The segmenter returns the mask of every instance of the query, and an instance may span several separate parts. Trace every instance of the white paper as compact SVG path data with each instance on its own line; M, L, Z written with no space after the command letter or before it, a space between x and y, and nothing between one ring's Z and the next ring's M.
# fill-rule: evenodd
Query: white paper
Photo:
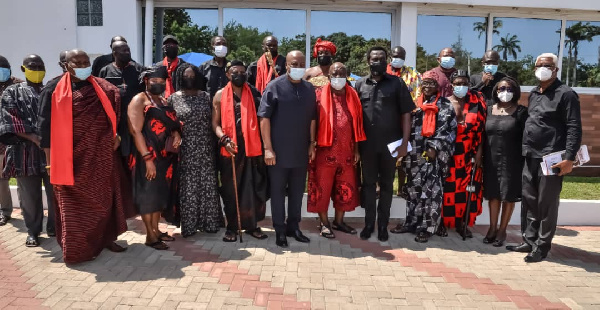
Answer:
M401 145L403 140L402 139L392 142L387 145L390 153L392 157L397 157L397 154L396 149ZM410 143L410 141L407 145L407 150L408 152L412 151L412 147Z
M586 145L582 145L579 150L576 156L576 166L580 166L590 161L590 158L587 146Z
M544 175L556 175L552 171L552 166L564 160L566 152L565 150L553 153L543 156L541 164L542 171ZM590 161L590 159L587 147L586 145L582 145L578 151L573 165L575 167L580 166Z

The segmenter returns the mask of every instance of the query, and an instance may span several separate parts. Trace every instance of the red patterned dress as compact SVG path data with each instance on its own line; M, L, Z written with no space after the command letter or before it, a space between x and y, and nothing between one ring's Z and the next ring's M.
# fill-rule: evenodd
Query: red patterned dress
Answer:
M353 133L352 117L347 105L345 95L339 95L333 94L333 141L331 147L318 147L316 151L316 158L309 166L308 195L307 211L315 213L327 211L331 199L336 210L347 211L352 211L359 205L360 201L357 180L357 171L354 165L354 151L355 143ZM317 104L320 104L321 94L321 88L317 92Z
M449 162L449 174L445 181L442 214L443 222L445 227L455 227L462 222L467 205L467 193L466 189L470 182L470 178L473 166L470 160L476 156L477 149L482 142L483 134L487 112L486 103L480 93L469 91L467 94L467 101L464 106L463 115L463 122L458 123L454 155ZM469 218L469 226L473 226L477 215L481 214L482 210L482 169L477 169L475 177L475 194L471 196L471 202Z

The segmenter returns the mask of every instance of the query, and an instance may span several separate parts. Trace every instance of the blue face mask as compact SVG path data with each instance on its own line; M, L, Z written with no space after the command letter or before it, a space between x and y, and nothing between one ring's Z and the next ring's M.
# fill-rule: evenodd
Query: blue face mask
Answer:
M92 67L90 65L89 67L83 68L73 68L73 69L75 72L75 77L79 79L80 80L85 80L91 75L92 71Z
M491 73L489 74L495 75L498 69L498 65L485 65L484 68L484 72Z
M440 64L443 68L448 69L450 69L454 67L455 65L455 58L447 56L443 57L441 57L441 61Z
M464 98L466 95L468 91L468 86L454 86L453 88L453 92L456 97L460 98Z
M0 68L0 81L1 83L5 82L10 78L11 74L11 72L9 68Z

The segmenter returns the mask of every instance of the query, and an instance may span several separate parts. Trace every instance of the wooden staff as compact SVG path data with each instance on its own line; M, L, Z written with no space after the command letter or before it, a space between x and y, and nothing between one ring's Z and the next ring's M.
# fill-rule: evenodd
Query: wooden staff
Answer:
M274 61L271 53L269 49L267 49L267 50L265 53L266 58L268 63L272 70L275 76L275 78L279 77L277 70L276 72Z
M467 230L468 225L470 218L471 199L473 194L474 195L476 190L474 182L476 171L477 173L477 168L475 164L475 158L471 158L472 170L470 184L469 184L466 189L467 193L467 203L464 216L463 217L463 222L462 235L463 241L466 240Z
M237 180L235 164L235 155L232 154L231 159L232 164L233 180L234 189L236 206L237 215L238 227L238 232L240 239L240 243L244 242L243 241L241 224L241 220L239 204L238 193L237 184Z

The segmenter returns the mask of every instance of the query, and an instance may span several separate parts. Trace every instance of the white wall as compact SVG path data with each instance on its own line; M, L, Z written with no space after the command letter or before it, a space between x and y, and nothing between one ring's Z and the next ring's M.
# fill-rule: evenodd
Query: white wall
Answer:
M0 42L0 54L6 57L10 62L14 76L24 79L24 76L20 69L24 57L32 53L40 55L45 62L47 73L45 82L62 72L57 64L60 51L76 46L76 10L74 1L56 0L0 0L0 27L1 31Z

